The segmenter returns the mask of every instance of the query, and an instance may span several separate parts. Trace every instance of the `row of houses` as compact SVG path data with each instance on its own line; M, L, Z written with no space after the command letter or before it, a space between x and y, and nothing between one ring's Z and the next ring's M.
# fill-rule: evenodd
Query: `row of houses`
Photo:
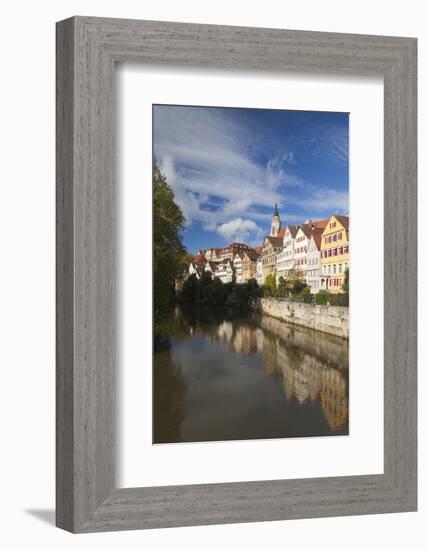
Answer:
M208 271L224 283L232 282L235 276L236 283L244 283L250 279L256 279L259 285L263 285L268 275L273 273L278 284L281 277L285 280L298 276L308 284L313 294L322 289L334 293L342 292L342 286L344 282L345 272L349 267L350 250L349 239L349 217L335 214L328 219L318 220L309 220L303 224L282 226L278 209L276 204L269 233L264 239L262 247L251 247L243 243L232 243L224 248L213 248L199 251L190 264L188 272L200 278L203 272Z

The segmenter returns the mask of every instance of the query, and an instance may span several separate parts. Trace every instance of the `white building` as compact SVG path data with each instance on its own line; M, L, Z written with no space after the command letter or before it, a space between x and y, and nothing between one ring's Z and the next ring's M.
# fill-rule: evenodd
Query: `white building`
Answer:
M233 265L230 260L226 260L217 264L217 270L213 274L213 276L218 277L224 284L233 282Z
M277 261L276 273L277 283L279 282L279 278L282 277L286 279L289 271L294 268L294 241L296 234L298 230L298 226L287 225L285 229L285 233L283 239L283 247L282 251L277 256L276 263Z
M299 227L294 240L294 268L301 271L305 272L306 268L306 263L308 247L311 236L311 231L309 227L305 225Z
M322 234L319 232L313 232L309 241L305 269L305 276L306 284L310 287L311 293L315 294L319 292L320 288L321 274L321 251L320 253Z
M235 271L236 279L236 283L240 283L239 284L243 283L242 270L243 254L238 253L234 255L233 262L233 266Z

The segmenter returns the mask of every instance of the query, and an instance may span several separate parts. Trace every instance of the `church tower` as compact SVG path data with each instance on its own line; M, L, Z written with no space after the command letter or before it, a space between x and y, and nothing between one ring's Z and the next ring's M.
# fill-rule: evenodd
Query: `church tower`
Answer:
M270 236L272 236L276 237L281 227L281 223L279 214L276 202L275 205L274 214L272 219Z

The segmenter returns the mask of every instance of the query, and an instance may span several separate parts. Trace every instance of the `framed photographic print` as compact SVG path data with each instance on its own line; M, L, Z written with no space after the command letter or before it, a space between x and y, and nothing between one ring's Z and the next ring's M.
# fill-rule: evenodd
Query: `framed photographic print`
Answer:
M416 392L416 39L406 38L76 17L57 24L57 526L73 532L83 532L410 511L417 507Z

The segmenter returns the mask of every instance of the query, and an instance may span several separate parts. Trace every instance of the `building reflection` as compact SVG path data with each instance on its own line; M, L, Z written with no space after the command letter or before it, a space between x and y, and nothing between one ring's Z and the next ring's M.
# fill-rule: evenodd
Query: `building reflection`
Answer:
M287 325L271 318L266 318L262 325L270 328L264 332L262 351L262 361L264 372L269 376L273 376L276 371L281 371L284 393L288 400L295 400L301 404L309 402L314 403L319 400L324 417L332 433L347 427L348 419L348 342L327 335L304 330Z
M280 382L286 400L301 405L319 407L331 433L340 431L345 434L348 423L348 342L339 338L307 329L292 326L273 318L254 315L241 318L231 316L230 312L204 310L200 308L196 311L186 311L176 308L172 335L182 341L200 336L227 348L232 352L239 355L235 368L241 368L251 360L246 358L254 357L252 364L260 363L265 377ZM186 392L186 384L172 364L170 356L166 355L162 358L166 389L161 390L170 394L160 400L171 403L165 413L161 406L157 414L170 415L171 432L161 436L169 440L174 440L174 432L180 429L180 423L185 413L179 404Z
M322 384L320 395L321 404L325 418L327 419L330 429L334 432L340 429L348 423L348 392L347 383L342 374L338 371L334 369L327 369L323 371Z

